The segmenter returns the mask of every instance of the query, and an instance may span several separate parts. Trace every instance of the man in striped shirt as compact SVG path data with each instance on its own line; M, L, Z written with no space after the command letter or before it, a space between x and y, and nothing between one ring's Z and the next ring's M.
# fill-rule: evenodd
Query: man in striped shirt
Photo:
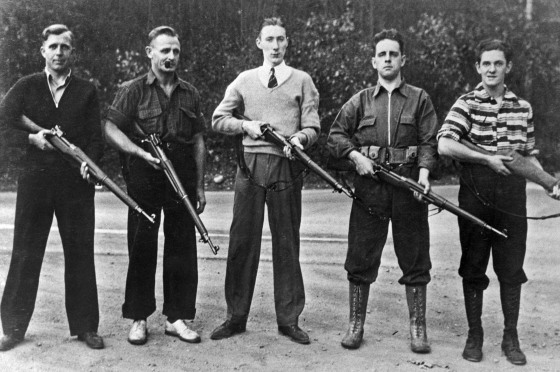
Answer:
M473 91L460 97L452 107L438 134L438 150L441 155L446 155L462 163L459 203L460 207L480 218L489 224L508 233L507 239L487 231L462 218L458 218L462 251L459 274L463 279L463 288L469 331L463 356L466 360L477 362L482 360L483 331L481 321L483 291L490 285L486 272L491 250L494 268L500 284L500 293L505 325L502 344L502 348L509 362L519 365L526 364L526 357L520 349L517 332L517 325L520 303L521 284L527 281L523 266L526 249L526 239L527 235L525 179L510 172L504 163L513 159L503 154L510 150L516 150L540 167L535 157L535 144L532 109L529 103L512 93L503 82L512 67L512 52L507 44L499 40L485 40L478 45L476 68L482 80ZM483 154L473 150L461 143L463 138L492 153Z

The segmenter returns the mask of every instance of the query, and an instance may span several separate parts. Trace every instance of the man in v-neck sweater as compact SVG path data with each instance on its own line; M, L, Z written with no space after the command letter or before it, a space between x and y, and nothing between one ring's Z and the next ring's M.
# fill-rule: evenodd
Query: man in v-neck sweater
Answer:
M11 349L23 340L34 309L43 258L54 215L56 216L64 252L66 307L71 335L76 335L91 348L103 348L103 339L97 335L99 315L94 258L94 186L86 181L88 177L87 167L83 163L81 170L76 169L59 154L46 139L52 127L58 125L63 129L68 140L79 147L96 163L101 157L104 148L101 136L99 104L95 86L71 73L70 66L74 49L74 38L72 33L65 25L51 25L44 30L41 52L46 61L45 71L27 76L19 80L6 95L0 105L0 124L29 133L29 141L18 182L12 257L0 308L4 336L0 341L0 351Z
M291 154L289 148L281 149L262 138L261 125L268 124L278 133L288 138L293 145L304 149L312 145L317 139L320 129L318 111L319 96L311 78L307 73L287 66L283 60L288 43L285 27L279 18L264 19L256 45L263 51L264 66L241 73L227 89L224 98L213 114L212 126L214 130L229 135L243 135L244 160L246 166L238 167L236 178L233 220L231 226L225 284L225 294L227 305L227 320L212 332L211 338L215 340L226 338L245 331L255 285L260 253L265 203L268 208L268 216L272 239L272 248L275 307L279 332L297 343L309 344L309 337L298 325L298 319L304 307L305 297L302 275L299 260L299 231L301 219L301 191L302 187L301 168L296 162L290 161ZM249 119L241 120L234 117L237 112Z

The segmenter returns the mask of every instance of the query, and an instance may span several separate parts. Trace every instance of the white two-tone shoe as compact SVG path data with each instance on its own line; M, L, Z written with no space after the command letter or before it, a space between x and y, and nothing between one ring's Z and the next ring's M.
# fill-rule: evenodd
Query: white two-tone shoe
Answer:
M128 336L128 340L130 344L137 345L144 345L147 341L147 325L146 320L135 320L132 326Z
M179 319L173 323L166 321L165 326L165 334L172 336L177 337L181 340L190 343L200 343L201 339L198 333L190 328L188 324L191 322L184 320Z

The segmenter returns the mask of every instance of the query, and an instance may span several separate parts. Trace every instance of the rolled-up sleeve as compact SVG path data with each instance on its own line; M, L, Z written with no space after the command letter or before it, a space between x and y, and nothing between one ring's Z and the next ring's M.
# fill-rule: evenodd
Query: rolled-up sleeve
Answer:
M129 131L130 127L133 118L136 112L137 105L135 103L138 99L138 91L129 88L131 87L127 84L123 84L118 90L113 101L106 114L106 120L108 120L115 124L120 129L124 131Z

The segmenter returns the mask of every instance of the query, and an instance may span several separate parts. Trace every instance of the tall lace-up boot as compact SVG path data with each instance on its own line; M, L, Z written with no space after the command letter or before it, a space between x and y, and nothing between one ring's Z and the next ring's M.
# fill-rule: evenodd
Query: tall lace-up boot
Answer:
M521 284L513 285L504 283L500 283L500 295L503 313L504 315L504 331L502 343L502 350L508 361L515 365L525 365L527 362L526 357L520 348L517 330L517 325L519 314L520 306Z
M463 281L463 288L465 307L469 329L468 336L462 356L465 359L472 362L480 362L483 356L482 349L484 336L481 319L483 302L483 290L476 289Z
M364 330L364 324L366 315L370 284L355 284L349 281L349 303L350 307L349 322L349 327L341 343L342 346L349 349L355 349L359 348L362 342Z
M426 293L427 289L426 285L420 286L410 286L406 285L406 296L409 310L410 320L411 350L416 353L430 353L431 349L427 339L426 322Z

